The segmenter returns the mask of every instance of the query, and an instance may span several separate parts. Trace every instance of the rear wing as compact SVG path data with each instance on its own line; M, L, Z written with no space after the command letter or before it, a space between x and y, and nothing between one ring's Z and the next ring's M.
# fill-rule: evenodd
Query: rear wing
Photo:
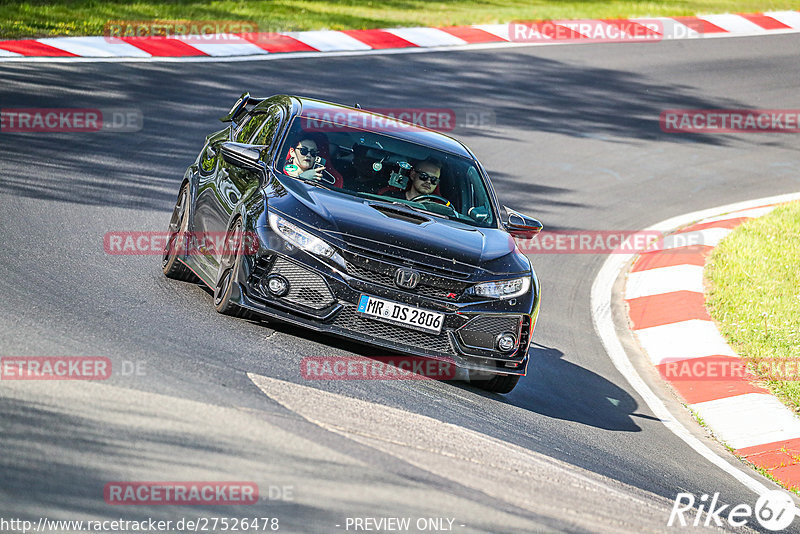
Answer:
M239 116L247 111L247 106L255 106L266 100L266 98L252 98L248 91L240 96L231 108L228 114L220 119L223 122L235 122Z

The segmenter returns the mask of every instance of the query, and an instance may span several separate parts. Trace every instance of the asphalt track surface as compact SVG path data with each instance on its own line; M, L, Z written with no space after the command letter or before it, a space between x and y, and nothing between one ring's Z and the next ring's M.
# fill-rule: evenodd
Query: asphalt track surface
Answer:
M142 112L145 126L139 133L0 133L0 308L0 353L7 356L108 356L119 371L124 360L143 364L143 375L115 375L106 382L3 382L0 390L0 510L3 517L78 519L277 516L288 532L343 532L347 516L450 517L459 532L600 531L664 530L674 495L720 492L723 503L755 503L756 495L691 450L656 419L611 363L592 327L589 298L592 281L605 257L600 254L539 254L533 258L544 296L528 375L509 396L490 395L461 382L401 381L303 381L299 360L306 356L376 354L374 350L291 327L233 319L214 313L210 294L200 287L163 278L158 257L106 255L102 239L107 231L165 230L183 172L221 116L244 89L257 96L285 92L378 108L430 107L493 112L497 126L453 131L482 159L504 204L540 218L548 229L635 230L686 212L800 189L800 158L796 134L677 135L659 130L658 114L666 108L800 108L799 35L618 45L604 44L233 63L141 64L0 64L1 107L135 108ZM291 486L292 499L262 501L250 507L109 506L102 500L103 485L120 480L254 480L266 495L268 486ZM646 377L685 423L704 435L645 368ZM703 437L722 456L726 449Z

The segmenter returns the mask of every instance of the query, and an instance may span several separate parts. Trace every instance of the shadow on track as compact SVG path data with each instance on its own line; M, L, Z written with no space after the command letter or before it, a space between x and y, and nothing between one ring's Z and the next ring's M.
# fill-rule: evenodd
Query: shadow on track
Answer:
M241 473L229 471L239 458L246 458L254 462L250 481L258 482L270 473L276 479L275 471L260 468L256 458L264 459L263 444L255 440L231 440L226 432L212 433L212 423L205 428L188 425L177 414L164 416L148 425L131 424L131 421L146 421L155 416L151 410L135 403L129 404L122 389L116 398L107 396L93 400L93 417L79 416L51 403L40 403L6 398L3 402L3 431L0 436L3 455L0 465L3 475L4 506L6 510L25 511L35 511L34 525L38 516L67 520L124 518L129 521L176 520L181 517L214 517L220 513L220 506L195 504L162 506L160 502L138 506L113 506L104 501L104 486L111 482L135 482L141 480L154 480L151 473L158 472L167 480L187 480L174 477L194 473L190 481L242 480ZM226 507L232 516L301 518L313 522L333 524L338 518L337 513L329 509L283 500L271 500L266 484L259 484L262 490L256 504ZM331 484L337 481L335 475L327 473L328 462L310 462L306 456L298 455L283 458L301 467L295 475L299 478L306 476ZM131 473L149 473L143 478L130 479ZM349 504L348 498L342 497L340 502Z
M4 82L0 95L4 108L132 108L143 112L144 128L136 133L1 133L2 155L0 193L83 204L162 210L169 210L183 172L198 153L207 134L223 126L216 120L244 90L257 95L292 93L345 103L359 102L365 108L444 108L493 111L497 126L467 131L488 138L511 139L511 132L546 132L574 137L600 137L627 144L653 139L682 143L726 144L725 135L671 135L660 132L659 114L666 107L707 109L744 107L731 99L711 100L695 96L693 88L657 83L635 73L564 62L507 50L500 54L484 51L377 56L365 56L354 62L351 58L314 58L242 63L126 64L15 64L2 66ZM309 76L285 76L286 69L301 61Z
M243 454L239 447L252 447L252 452L257 451L257 444L229 443L227 447L206 436L198 429L181 428L179 417L171 422L162 420L163 425L148 429L129 423L133 419L150 417L140 406L127 405L123 395L117 400L102 399L95 402L96 418L79 416L48 403L22 402L17 399L4 399L3 432L0 441L4 452L2 463L4 490L17 509L42 510L69 502L70 519L86 516L117 516L119 509L104 502L104 484L115 481L129 481L122 473L132 468L145 470L164 465L164 458L155 453L157 449L169 448L177 453L169 459L169 467L175 469L210 469L205 462L196 457L200 452L221 457ZM219 507L194 505L185 507L164 507L164 518L180 517L180 513L214 515ZM151 506L140 512L128 510L130 521L139 514L143 519L155 515ZM93 468L74 461L77 455L93 458ZM315 512L292 502L288 507L297 509L295 513ZM34 443L38 452L33 455L26 444ZM32 456L47 456L42 462L30 461ZM117 418L118 423L107 421L110 414ZM29 429L37 429L32 436Z
M504 396L486 393L469 386L465 386L488 398L552 418L570 421L607 430L629 432L637 432L641 430L632 417L659 420L651 416L635 413L639 405L627 392L602 376L565 360L562 351L533 342L531 346L528 373L520 382L511 394Z
M626 391L607 379L587 369L565 360L563 351L532 342L530 352L530 361L527 376L522 378L513 392L508 395L492 394L459 380L443 382L450 385L511 406L528 410L551 418L565 420L612 431L637 432L642 431L633 418L659 420L654 417L637 413L638 404ZM268 322L255 319L250 323L291 336L327 345L334 349L344 349L350 354L385 362L400 355L378 348L318 333L301 327L275 321Z

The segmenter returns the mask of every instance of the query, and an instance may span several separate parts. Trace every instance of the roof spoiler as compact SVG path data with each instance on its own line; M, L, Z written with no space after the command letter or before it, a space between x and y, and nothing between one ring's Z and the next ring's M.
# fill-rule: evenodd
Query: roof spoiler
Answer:
M241 113L245 112L248 105L255 106L266 100L266 98L254 98L250 96L249 92L244 92L237 100L231 108L228 114L220 119L223 122L234 122Z

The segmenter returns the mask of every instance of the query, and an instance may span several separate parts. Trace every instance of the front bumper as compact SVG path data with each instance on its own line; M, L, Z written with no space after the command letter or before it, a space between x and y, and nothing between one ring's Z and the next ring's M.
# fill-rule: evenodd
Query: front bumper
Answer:
M414 293L390 287L380 279L346 261L340 266L322 261L307 253L290 246L285 248L279 240L275 249L262 248L256 255L247 257L237 278L239 291L234 291L233 300L243 307L272 318L397 352L450 361L463 368L501 374L525 375L528 362L528 349L535 325L538 302L532 307L519 301L513 307L503 302L450 302L445 298L433 297L431 288ZM441 334L417 330L361 316L356 311L362 293L445 314ZM278 273L289 282L289 292L281 297L274 296L266 286L267 277ZM503 354L494 345L496 335L511 332L517 340L515 348Z

